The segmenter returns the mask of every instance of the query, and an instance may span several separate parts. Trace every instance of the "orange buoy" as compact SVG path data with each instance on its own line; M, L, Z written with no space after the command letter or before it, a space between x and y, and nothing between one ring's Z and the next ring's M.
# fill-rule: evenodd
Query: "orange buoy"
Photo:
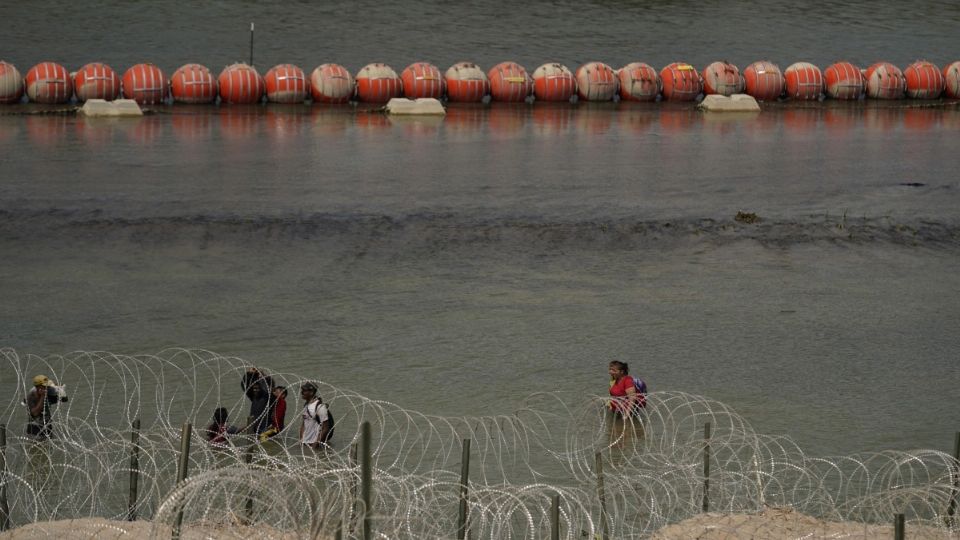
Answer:
M611 67L601 62L590 62L579 67L575 74L577 82L577 93L580 98L587 101L610 101L617 93L619 81L617 75Z
M140 105L158 104L163 102L167 94L167 82L160 68L155 65L147 63L141 63L130 68L123 74L123 94L125 98L134 100Z
M942 74L944 78L945 86L945 96L952 99L960 98L960 61L956 61L944 67ZM2 82L0 82L0 87L2 87Z
M202 65L193 63L184 65L176 70L170 80L170 91L175 102L190 104L212 103L216 100L218 93L218 83L208 68Z
M120 95L121 87L121 80L114 70L102 63L88 63L75 73L74 80L74 87L77 100L81 102L91 99L100 99L111 101L115 99Z
M620 98L625 101L640 101L644 102L655 101L661 89L660 79L655 69L646 63L640 62L634 62L622 67L618 72L619 85L618 85Z
M770 61L758 61L751 64L745 68L743 74L745 82L745 92L760 101L771 101L780 97L783 93L785 86L785 80L778 66Z
M833 99L846 100L855 100L860 98L864 94L865 88L865 79L860 69L848 62L838 62L828 67L824 72L825 86L826 94Z
M488 77L478 65L468 62L459 62L447 69L444 76L446 85L447 96L450 102L479 102L490 93L490 83Z
M254 104L260 102L265 90L265 82L256 69L244 63L235 63L225 68L218 77L219 91L222 103L231 104Z
M18 103L23 95L24 87L24 82L21 75L14 65L0 61L0 104Z
M357 94L358 100L362 102L384 103L395 97L402 95L402 81L391 67L382 63L371 63L360 69L356 76Z
M314 101L322 103L337 104L347 103L353 97L355 90L354 79L347 69L340 65L333 63L326 63L319 66L312 72L310 80L310 90Z
M867 96L876 99L899 99L903 98L906 87L906 81L904 76L900 69L891 63L883 62L879 62L870 66L865 73Z
M703 93L708 95L713 94L728 96L735 94L743 93L745 82L738 67L728 62L722 61L718 61L710 64L701 72L703 83Z
M786 96L791 99L804 100L818 100L823 93L824 83L822 73L818 67L810 63L804 62L798 62L789 66L784 72L786 92Z
M304 102L309 94L309 83L302 69L296 65L288 64L280 64L270 69L264 77L265 93L269 102L290 104Z
M409 99L426 98L441 99L445 92L445 82L438 68L432 64L427 62L416 62L405 68L401 74L402 85L404 96Z
M577 88L577 83L573 73L564 65L557 63L546 63L536 68L533 74L534 92L536 100L548 102L565 102L570 100Z
M72 81L66 69L62 66L53 62L43 62L32 67L28 72L25 79L27 97L33 102L49 104L59 104L69 102L73 94Z
M491 95L494 101L515 102L522 102L533 92L533 82L524 68L515 62L506 61L499 64L490 69L487 75L491 86Z
M662 86L662 94L664 99L674 101L691 101L695 100L702 90L702 86L700 77L696 69L692 65L680 62L670 64L662 69L660 73L660 77Z
M903 73L906 80L906 94L910 97L916 99L937 99L944 90L945 83L943 74L939 68L934 64L926 61L916 61L905 69Z

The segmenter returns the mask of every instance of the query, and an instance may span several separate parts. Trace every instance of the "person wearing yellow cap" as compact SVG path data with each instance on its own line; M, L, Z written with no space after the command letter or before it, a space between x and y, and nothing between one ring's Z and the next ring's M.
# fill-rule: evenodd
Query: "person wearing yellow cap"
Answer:
M27 434L39 440L49 439L52 431L51 406L59 402L66 402L67 398L63 393L62 387L57 387L46 375L36 375L33 379L33 387L28 393L25 401L28 409L29 419L27 426Z

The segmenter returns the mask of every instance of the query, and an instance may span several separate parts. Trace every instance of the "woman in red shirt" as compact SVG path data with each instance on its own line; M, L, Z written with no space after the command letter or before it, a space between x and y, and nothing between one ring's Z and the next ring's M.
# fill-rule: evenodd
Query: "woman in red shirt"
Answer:
M611 378L609 392L611 399L609 405L610 409L622 417L629 416L631 411L635 410L637 403L637 394L633 379L628 373L628 364L624 362L614 360L609 363L609 373Z

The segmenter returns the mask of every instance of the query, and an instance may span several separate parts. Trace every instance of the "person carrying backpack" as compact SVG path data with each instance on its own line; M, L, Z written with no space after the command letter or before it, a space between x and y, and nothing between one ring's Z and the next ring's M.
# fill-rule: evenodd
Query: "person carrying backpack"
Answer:
M334 430L334 419L328 408L317 393L317 386L311 382L306 382L301 385L301 397L306 401L302 414L302 422L300 430L300 443L315 449L328 446Z
M611 399L609 403L610 410L622 417L639 414L646 406L646 384L638 377L633 377L629 375L628 363L614 360L609 363L608 370L611 378L609 392Z

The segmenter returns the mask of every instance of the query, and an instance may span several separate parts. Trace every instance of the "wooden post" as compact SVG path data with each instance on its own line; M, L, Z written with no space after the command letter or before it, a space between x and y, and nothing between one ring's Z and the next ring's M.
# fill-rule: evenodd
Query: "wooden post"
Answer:
M127 517L127 521L135 521L137 517L137 508L139 473L139 433L141 425L140 419L135 419L132 424L131 437L130 463L129 482L128 510Z
M710 470L710 458L711 451L710 447L711 429L711 422L706 422L704 426L704 442L703 465L703 472L704 480L702 504L702 511L705 513L709 511L709 492Z
M372 501L373 497L372 488L372 461L371 438L371 426L368 421L364 421L361 425L361 438L360 442L361 466L361 498L363 507L362 510L362 536L363 540L371 540L373 536L372 523Z
M183 424L181 434L181 443L176 482L177 488L186 479L188 471L190 447L190 440L192 432L192 426L189 422ZM177 512L172 533L173 540L179 540L181 533L181 529L183 517L183 505L181 501Z
M598 451L595 455L597 482L598 497L600 506L600 513L601 529L600 540L607 540L609 532L608 529L608 519L606 511L605 489L604 482L602 453Z
M550 536L551 540L559 540L560 536L559 503L560 494L556 493L551 497L551 508L550 512L551 530Z
M0 478L3 482L0 486L0 531L4 531L8 530L10 525L8 496L6 483L7 471L6 451L7 443L6 424L0 424Z
M471 439L463 439L463 445L461 463L460 492L458 517L457 540L464 540L466 532L467 514L469 468Z
M894 540L905 540L905 515L901 513L895 515L894 530Z

